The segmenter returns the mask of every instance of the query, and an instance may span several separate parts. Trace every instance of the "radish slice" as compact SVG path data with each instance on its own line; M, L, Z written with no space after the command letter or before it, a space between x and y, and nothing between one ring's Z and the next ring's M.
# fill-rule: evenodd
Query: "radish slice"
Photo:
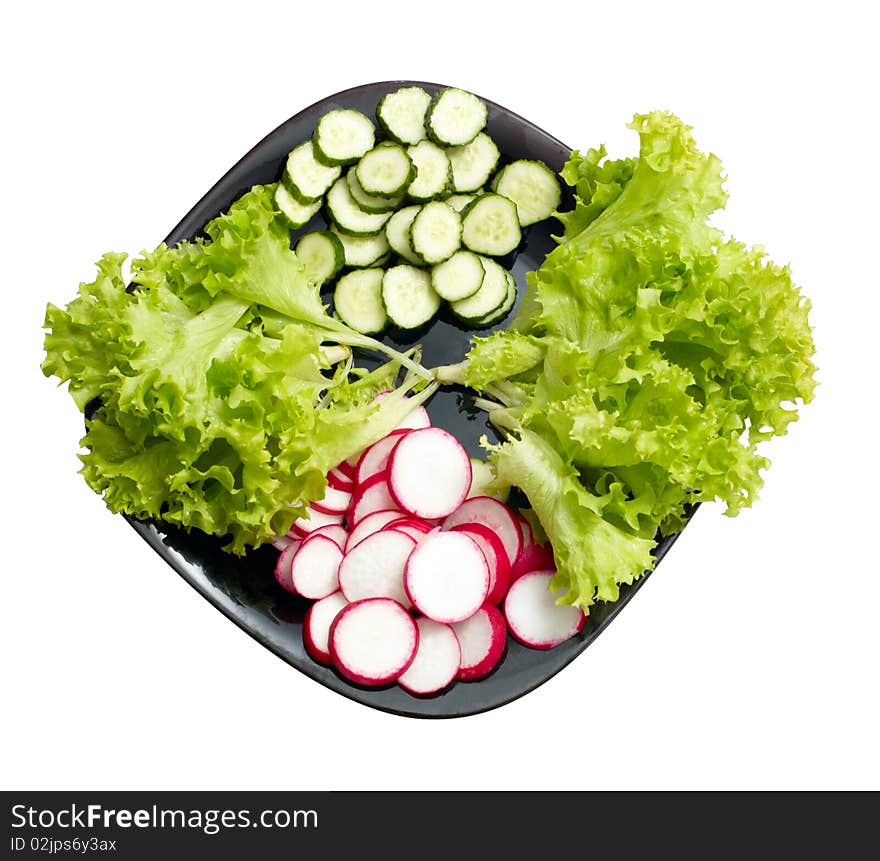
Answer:
M322 498L310 503L310 507L319 512L329 514L345 514L350 505L352 496L351 492L334 489L328 485Z
M432 531L436 528L436 524L430 522L407 516L403 516L396 520L392 521L387 524L387 528L394 528L402 526L410 527L424 534Z
M327 526L321 527L310 534L313 536L320 535L328 538L336 543L342 551L344 550L348 537L348 533L342 525L336 524L332 524Z
M356 466L361 453L360 452L339 464L335 469L347 476L350 480L354 481L355 478Z
M455 511L465 499L471 482L471 465L467 453L455 437L441 428L428 428L407 433L394 448L389 459L388 482L392 496L403 509L419 517L428 519L445 517Z
M401 520L401 512L396 509L391 510L387 509L367 515L353 527L343 549L348 553L365 538L381 530L391 522Z
M285 535L283 536L276 536L271 542L274 547L280 552L290 545L293 541L298 540Z
M378 686L395 681L411 664L416 654L419 637L418 627L407 611L395 601L385 598L370 598L349 604L340 611L331 625L328 638L328 651L338 671L352 682L367 686Z
M355 480L343 472L338 467L334 467L327 475L327 482L329 486L337 490L345 491L350 493L354 491L355 487Z
M312 659L320 663L333 664L328 647L329 630L338 613L349 603L339 590L330 595L312 604L306 613L303 626L303 637L305 649Z
M431 421L427 411L423 406L418 406L401 421L395 429L396 430L423 429L431 427ZM378 400L392 393L391 389L378 393L373 400ZM403 396L401 401L408 401L409 397Z
M400 523L402 524L390 525L385 529L400 532L412 538L417 543L422 540L427 533L423 530L407 523Z
M366 449L359 460L356 472L356 480L358 484L363 484L371 477L386 470L390 454L402 437L410 431L402 429L393 431Z
M451 531L460 532L466 534L475 541L482 551L489 566L490 576L490 584L486 602L495 605L499 604L506 594L510 583L510 566L504 547L499 538L492 530L482 524L474 523L468 523L453 527Z
M391 598L407 608L411 606L404 587L404 569L416 543L412 538L402 533L390 530L375 533L362 540L344 556L339 567L339 586L348 601L377 597Z
M353 496L351 506L348 513L349 524L355 525L366 516L377 511L398 508L397 504L390 492L386 477L388 473L380 473L373 476L366 482L358 487Z
M302 538L307 536L312 532L322 527L333 524L340 525L344 518L344 514L328 514L317 511L308 506L306 516L297 519L293 524L290 531L288 533L288 537Z
M464 681L473 681L484 677L490 673L500 661L505 649L507 629L502 614L494 605L486 604L470 618L452 625L461 646L461 659L458 678Z
M477 544L467 534L437 530L424 537L411 553L405 567L404 582L407 595L417 609L434 621L450 623L466 619L478 610L485 600L489 587L489 569L485 557Z
M555 563L551 548L545 544L539 544L535 541L532 528L528 520L521 514L517 514L516 517L521 529L523 544L519 555L511 568L511 583L524 574L533 571L555 569Z
M522 547L522 536L519 524L515 515L506 505L490 497L483 496L470 499L464 502L443 521L443 528L448 529L464 523L477 523L485 525L499 537L505 549L510 565L518 558Z
M302 542L292 560L291 567L291 583L295 592L305 598L315 600L323 598L339 589L338 571L343 557L342 551L336 543L326 536L314 534Z
M287 591L295 594L295 590L292 584L291 577L291 567L293 559L303 541L300 540L292 540L288 546L280 553L275 566L275 578L279 585Z
M504 612L510 632L518 641L531 648L546 650L554 647L574 636L584 627L585 615L579 608L571 605L558 605L554 602L563 590L549 591L549 583L555 571L533 571L523 575L511 586L504 604Z
M434 693L446 687L455 679L459 669L461 658L461 649L456 635L450 626L423 617L416 620L419 633L419 642L415 658L408 668L398 679L398 685L413 694L424 695Z

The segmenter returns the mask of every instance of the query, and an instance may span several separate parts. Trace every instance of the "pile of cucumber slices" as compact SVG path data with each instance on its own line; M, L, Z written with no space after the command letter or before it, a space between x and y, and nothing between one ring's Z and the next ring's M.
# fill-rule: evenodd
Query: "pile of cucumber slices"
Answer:
M501 321L513 308L517 293L514 278L496 259L510 254L520 245L523 228L551 217L560 205L561 193L556 175L542 161L516 160L497 170L502 154L486 131L487 107L477 96L455 88L446 88L432 98L422 87L408 86L386 94L377 105L376 118L385 138L377 142L377 129L369 117L354 109L332 109L319 119L312 137L289 153L275 202L294 230L305 226L323 206L330 228L303 234L294 249L313 280L323 286L336 279L333 300L335 314L347 325L365 334L377 334L389 325L413 330L431 321L445 300L460 321L476 329Z

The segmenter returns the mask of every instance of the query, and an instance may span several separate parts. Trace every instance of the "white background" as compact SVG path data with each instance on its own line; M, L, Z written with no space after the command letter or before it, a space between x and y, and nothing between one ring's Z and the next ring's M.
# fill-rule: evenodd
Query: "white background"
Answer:
M880 787L878 661L880 655L877 428L878 270L877 67L865 3L607 3L485 4L442 1L422 20L418 4L365 4L251 3L16 4L5 12L0 57L3 85L2 185L3 450L2 783L6 789L121 788L371 788ZM68 302L102 251L152 248L205 191L262 136L313 101L358 83L404 77L461 85L510 108L577 148L607 142L613 153L632 154L637 142L625 125L635 111L670 108L694 126L699 144L723 158L731 199L722 224L787 263L812 302L821 386L799 423L766 450L774 462L760 504L733 521L707 505L636 599L586 653L540 690L495 712L457 721L427 722L389 716L352 703L302 676L239 631L171 571L120 518L109 514L76 473L82 421L70 399L39 372L44 304Z

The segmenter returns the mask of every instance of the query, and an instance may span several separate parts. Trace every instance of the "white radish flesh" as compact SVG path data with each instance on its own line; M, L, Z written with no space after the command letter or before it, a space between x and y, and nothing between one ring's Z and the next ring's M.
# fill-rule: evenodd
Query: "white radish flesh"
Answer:
M316 600L323 598L339 589L338 570L343 557L342 551L334 541L324 535L312 535L301 543L292 560L291 569L291 583L295 592L305 598Z
M374 475L384 472L387 468L388 460L393 449L404 435L409 432L406 430L392 431L392 432L365 450L359 461L356 474L356 480L358 484L363 484Z
M504 604L504 612L510 632L517 640L529 647L537 649L550 649L571 638L581 630L585 621L584 613L576 606L556 604L556 598L563 594L563 588L552 592L548 588L555 571L534 571L522 575L511 585Z
M319 535L326 537L333 541L338 545L341 550L344 550L348 538L348 534L344 526L336 524L332 524L327 526L321 527L311 533L312 536Z
M355 480L336 466L328 473L327 480L329 486L335 489L349 492L353 492L355 488Z
M276 562L275 571L275 578L279 585L288 592L295 593L291 579L291 566L293 558L302 542L301 540L292 540L281 552Z
M490 574L490 586L486 599L488 603L496 605L502 601L509 587L511 567L508 561L505 549L498 536L483 524L471 523L453 527L451 531L461 532L472 538L481 549L489 566Z
M478 610L485 600L489 586L489 568L483 553L474 541L464 533L437 531L424 537L411 553L406 565L404 581L407 594L415 607L434 621L452 623L466 619Z
M401 508L418 517L429 519L446 517L456 510L465 499L471 483L471 464L466 452L456 438L440 427L410 431L393 449L388 465L388 483L393 497Z
M473 681L484 677L490 673L500 661L505 649L507 630L502 613L493 605L487 604L466 620L452 625L460 644L461 658L458 678L464 681Z
M349 603L339 590L311 605L306 614L303 625L303 637L306 650L313 660L326 664L333 664L328 647L329 629L339 612Z
M419 633L419 642L415 657L409 667L398 679L398 685L413 694L424 695L435 693L448 686L456 677L460 666L461 650L456 635L450 626L423 617L416 620Z
M319 512L329 514L345 514L351 502L352 492L335 489L328 484L323 497L310 503L310 507Z
M352 603L342 609L331 625L328 640L328 649L334 664L340 673L351 681L366 686L379 686L395 681L411 664L417 652L419 633L415 621L401 605L387 598L372 598Z
M306 515L296 520L287 536L291 537L305 537L314 531L324 526L334 524L338 525L342 523L344 516L343 514L329 514L317 511L308 506Z
M392 496L386 479L387 473L380 473L370 478L366 483L359 485L352 498L352 502L347 516L350 524L355 525L368 515L377 511L399 508L398 504Z
M464 502L443 521L443 528L448 529L464 523L477 523L485 525L498 536L504 547L511 565L515 562L520 553L522 545L522 536L519 524L515 515L506 505L490 497L473 497Z
M414 540L409 536L393 530L382 530L371 535L359 542L353 549L346 553L339 567L339 587L350 602L373 597L384 597L393 599L408 609L411 605L404 587L404 572L407 561L415 546Z
M344 548L346 553L350 551L365 538L381 530L392 521L401 520L402 513L395 508L375 512L367 515L352 528Z

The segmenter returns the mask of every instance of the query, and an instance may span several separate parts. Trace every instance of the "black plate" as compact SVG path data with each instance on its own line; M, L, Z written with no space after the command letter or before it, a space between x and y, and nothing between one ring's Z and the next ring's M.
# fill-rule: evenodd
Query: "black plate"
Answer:
M633 596L646 577L629 587L623 586L618 603L595 605L580 635L549 651L527 649L509 638L505 657L492 675L475 683L455 683L443 693L427 698L414 697L396 686L373 690L352 685L333 670L315 663L305 652L302 640L302 622L308 603L286 593L275 582L273 572L277 551L267 545L239 559L223 552L219 540L196 531L189 533L161 524L130 520L134 528L183 578L218 609L259 642L306 675L337 692L366 705L405 716L454 717L478 713L506 704L541 685L583 652ZM278 181L288 152L310 136L320 115L336 107L356 108L373 117L380 96L401 86L419 85L434 94L442 86L425 82L392 81L364 85L335 94L301 111L263 139L203 197L165 239L170 244L196 236L208 222L254 184ZM488 100L488 131L507 160L519 158L540 159L558 172L568 157L570 148L523 118ZM455 434L472 454L482 454L478 441L482 434L498 439L482 412L473 407L465 390L440 390L427 405L433 422ZM423 344L423 363L428 367L462 360L473 332L460 329L450 317L441 316L430 328L405 341L388 339L398 347ZM552 220L527 228L523 245L505 262L513 270L521 293L525 285L525 272L537 269L554 243L550 234L560 226ZM663 539L657 550L658 563L676 538ZM298 234L325 224L318 216ZM573 204L568 189L563 209Z

